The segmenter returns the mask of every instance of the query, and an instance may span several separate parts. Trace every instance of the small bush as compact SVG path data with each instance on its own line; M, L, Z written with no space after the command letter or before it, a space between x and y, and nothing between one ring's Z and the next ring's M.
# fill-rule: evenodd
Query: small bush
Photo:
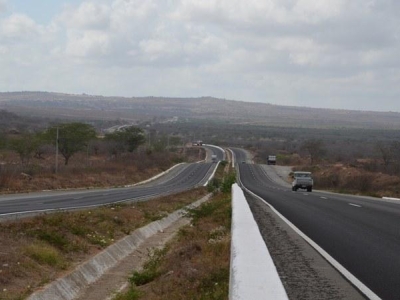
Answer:
M28 256L36 261L40 264L44 264L62 269L66 268L67 265L65 261L58 251L53 247L48 245L42 244L33 244L28 246L27 246L24 252Z
M208 182L207 187L207 191L210 192L214 192L218 190L221 184L221 181L219 179L214 177L215 178L213 178Z
M218 207L218 203L208 202L206 203L205 203L199 207L192 209L187 209L187 217L191 218L193 224L196 224L197 221L202 218L209 216L211 216L217 208Z
M221 187L221 191L224 193L230 193L232 185L236 182L236 174L232 172L225 176Z
M144 266L142 271L138 272L139 271L135 271L131 277L129 279L130 283L139 286L146 284L152 281L156 278L161 275L160 271L158 270L161 263L162 259L165 255L167 252L167 248L163 248L165 249L156 249L151 253L149 253L150 259L150 260L146 262Z
M224 167L228 164L228 161L224 160L222 160L221 162L220 160L220 165Z
M57 232L49 230L47 231L43 230L39 230L35 233L40 240L45 241L61 250L65 250L65 249L69 242L67 238L61 234Z
M134 286L130 285L129 288L129 290L125 293L120 293L116 295L113 299L114 300L138 300L141 295L141 294Z

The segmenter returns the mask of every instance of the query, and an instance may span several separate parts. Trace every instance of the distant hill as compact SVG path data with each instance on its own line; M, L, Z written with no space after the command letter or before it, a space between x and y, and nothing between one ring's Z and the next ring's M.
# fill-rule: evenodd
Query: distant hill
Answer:
M10 92L8 93L0 93L0 108L21 115L36 117L47 117L68 119L109 120L125 120L130 121L158 119L166 119L174 117L184 121L193 119L227 123L293 127L330 128L367 128L400 129L400 113L341 110L282 106L269 104L227 100L209 97L193 98L132 97L134 98L93 96L84 94L77 95L43 92Z
M22 117L15 113L0 109L0 134L8 133L12 133L17 134L17 133L30 131L32 132L44 128L47 122L47 120L40 118Z

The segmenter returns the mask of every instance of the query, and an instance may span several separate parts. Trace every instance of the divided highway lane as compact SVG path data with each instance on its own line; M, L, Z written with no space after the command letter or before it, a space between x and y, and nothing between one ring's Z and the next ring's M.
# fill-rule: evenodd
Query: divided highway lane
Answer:
M0 196L0 217L19 213L36 212L50 210L79 208L95 206L126 201L138 201L162 195L178 192L196 187L205 183L215 167L215 164L209 163L194 163L184 165L179 168L179 172L172 177L166 180L160 179L151 184L126 188L119 188L84 191L50 192L15 195L8 195Z
M244 186L265 200L315 242L366 286L382 299L399 299L400 295L400 204L390 203L372 199L367 197L360 197L318 192L309 193L300 191L294 192L271 181L262 168L258 165L240 164L239 168L240 178Z
M216 146L210 145L206 144L208 145L204 145L203 147L209 150L212 154L217 155L217 160L220 161L225 160L225 151L221 148ZM211 159L209 156L208 159L209 163L211 160Z

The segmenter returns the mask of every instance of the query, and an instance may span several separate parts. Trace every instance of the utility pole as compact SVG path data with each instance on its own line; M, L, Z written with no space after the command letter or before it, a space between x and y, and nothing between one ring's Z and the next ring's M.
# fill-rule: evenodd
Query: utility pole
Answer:
M56 153L55 168L55 172L57 175L58 171L58 152L59 144L58 146L59 140L59 129L57 126L56 142Z

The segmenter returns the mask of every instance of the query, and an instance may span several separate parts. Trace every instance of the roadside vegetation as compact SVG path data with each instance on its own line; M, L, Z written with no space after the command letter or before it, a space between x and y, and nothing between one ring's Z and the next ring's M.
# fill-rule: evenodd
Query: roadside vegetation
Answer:
M213 192L213 197L206 203L195 209L188 210L187 216L191 218L191 224L182 228L174 239L163 249L155 249L149 254L149 259L142 269L133 271L129 279L130 284L128 290L115 296L114 300L181 299L208 299L228 299L229 287L231 208L231 186L235 181L235 175L227 166L226 162L222 162L217 171L215 179L210 183L208 188Z
M366 138L365 132L357 131L351 134L344 130L348 135L342 136L338 132L336 137L330 135L300 140L284 141L271 141L250 145L249 149L253 152L256 162L266 164L268 155L273 154L277 155L277 165L293 166L293 170L311 171L313 175L315 188L337 192L378 197L393 197L400 198L400 137L395 136L395 132L389 131L379 139L374 137ZM358 132L361 136L353 135Z
M373 120L346 126L336 120L329 122L310 117L314 125L310 126L300 123L296 125L285 124L273 126L248 123L235 126L235 119L226 122L219 119L208 120L176 118L175 122L166 117L147 117L142 116L134 122L138 125L119 132L110 132L103 129L126 124L123 119L91 121L97 137L93 138L91 127L78 121L64 123L56 120L31 120L0 110L0 115L6 122L0 122L0 193L11 193L19 191L81 187L115 186L137 182L137 173L146 173L148 177L167 168L176 162L187 161L187 148L183 146L194 140L202 140L210 144L232 147L242 147L252 151L257 163L265 163L268 155L277 155L277 164L313 171L316 188L340 192L379 196L400 197L400 132L394 127L395 119L391 124L389 118L386 126L378 126ZM81 128L78 141L79 149L73 153L61 151L65 144L65 137L71 137L68 132L73 126ZM55 130L59 127L59 162L57 172L55 168Z
M153 132L153 137L143 129L133 126L122 127L120 130L107 133L101 135L93 126L83 123L75 122L73 123L62 123L34 133L29 132L14 134L0 134L0 193L12 193L74 188L112 187L133 184L166 170L177 163L198 161L204 159L205 155L204 149L197 147L186 147L179 137L159 135Z
M197 200L208 193L205 187L194 190L143 202L109 205L93 209L71 212L60 212L14 221L0 222L0 299L9 300L23 299L37 288L56 279L90 257L137 229L153 221L161 219L168 214Z

